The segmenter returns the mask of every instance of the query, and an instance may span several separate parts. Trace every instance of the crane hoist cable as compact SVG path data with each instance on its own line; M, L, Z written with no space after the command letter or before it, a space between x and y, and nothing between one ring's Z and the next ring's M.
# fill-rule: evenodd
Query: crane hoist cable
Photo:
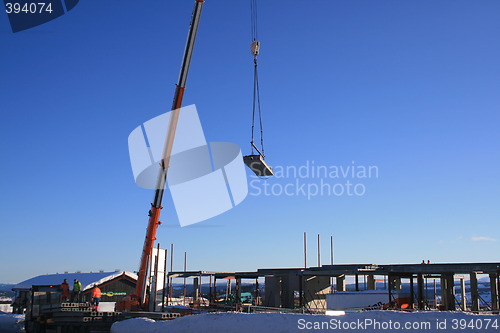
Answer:
M252 41L254 41L258 40L258 31L257 8L257 1L255 0L250 0L251 18L251 29Z
M254 147L264 159L265 158L263 136L262 115L260 101L260 94L258 74L258 57L260 50L260 41L258 41L258 31L257 8L257 0L250 0L251 14L251 29L252 41L250 45L250 49L253 56L254 71L253 72L253 92L252 115L252 122L251 131L252 129L251 143L252 155L254 152ZM255 124L256 113L257 113L259 124L260 134L261 152L255 145Z
M255 124L256 112L258 115L259 126L260 132L261 154L265 158L264 147L263 134L262 117L260 101L260 93L258 77L258 69L257 54L254 57L254 71L253 94L252 117L252 137L251 141L252 149L252 155L255 144L255 135L254 137L255 129ZM258 55L258 49L260 46L258 41L252 42L252 49L257 49L257 53Z
M263 128L262 116L260 98L260 93L258 73L258 57L260 50L260 43L258 39L257 16L257 0L250 0L251 18L251 29L252 41L250 45L250 49L253 56L253 63L254 67L253 76L253 94L251 136L251 155L244 156L244 163L258 176L273 176L273 170L264 161L265 156L264 151ZM260 133L260 150L255 144L255 134L256 116L258 117L258 121ZM254 154L254 149L258 154Z

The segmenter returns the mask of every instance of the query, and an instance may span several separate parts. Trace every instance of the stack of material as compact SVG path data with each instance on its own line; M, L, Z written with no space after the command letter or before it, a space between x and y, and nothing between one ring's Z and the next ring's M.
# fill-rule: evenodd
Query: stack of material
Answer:
M134 312L102 312L96 311L92 308L90 303L86 302L84 303L66 303L43 305L40 308L40 312L45 320L46 328L53 328L70 329L80 327L86 327L90 330L95 331L109 331L114 322L133 318L144 317L156 320L165 320L174 319L181 316L177 313Z
M68 327L72 326L76 327L81 326L90 326L94 329L105 330L109 330L112 324L117 321L125 319L123 313L119 312L99 312L94 310L88 302L83 303L65 303L46 305L41 306L41 312L46 318L46 323L52 326Z

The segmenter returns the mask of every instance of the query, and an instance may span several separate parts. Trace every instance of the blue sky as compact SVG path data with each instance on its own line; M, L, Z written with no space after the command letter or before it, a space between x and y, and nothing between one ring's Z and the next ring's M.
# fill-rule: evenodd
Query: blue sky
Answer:
M363 196L261 196L249 195L241 205L222 215L188 228L179 228L170 196L165 198L158 238L163 248L175 243L174 269L182 269L183 252L188 251L188 269L239 271L268 267L299 267L303 265L302 246L303 231L308 232L308 263L316 265L316 235L321 233L323 264L329 263L329 236L335 237L335 262L340 263L415 263L427 258L434 262L471 262L498 261L500 230L500 130L500 42L500 3L496 0L467 1L457 0L382 0L330 1L259 1L260 79L267 160L272 166L299 167L309 162L325 166L377 166L378 177L353 180L367 189ZM14 283L44 273L122 269L137 270L153 191L136 188L129 163L127 136L141 123L170 109L193 3L189 1L112 1L85 0L63 17L27 31L11 34L6 15L0 12L0 118L1 180L0 195L0 283ZM250 35L250 2L221 0L205 2L183 105L196 104L208 141L225 141L238 143L249 154L252 88L252 58L249 52ZM297 180L285 177L266 180L270 186L284 186ZM300 179L310 185L319 179ZM344 179L326 179L341 184Z

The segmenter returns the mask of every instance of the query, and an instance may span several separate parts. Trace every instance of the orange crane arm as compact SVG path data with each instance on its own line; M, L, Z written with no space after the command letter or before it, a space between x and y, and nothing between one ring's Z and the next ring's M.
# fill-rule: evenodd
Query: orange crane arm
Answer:
M141 307L143 308L146 303L146 280L148 272L148 264L152 255L157 229L161 223L159 220L162 207L161 205L164 192L172 149L181 106L191 59L201 14L203 4L204 0L195 0L188 36L183 58L178 82L176 86L167 135L160 165L160 169L156 186L154 199L149 212L149 218L145 240L143 248L135 293Z

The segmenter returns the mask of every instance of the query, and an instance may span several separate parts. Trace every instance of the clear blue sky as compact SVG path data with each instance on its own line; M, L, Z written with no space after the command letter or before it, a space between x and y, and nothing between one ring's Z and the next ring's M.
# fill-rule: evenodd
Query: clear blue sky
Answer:
M427 258L434 262L498 261L500 234L500 39L500 1L441 0L259 1L260 77L267 160L271 165L300 167L308 161L327 166L370 165L378 167L378 178L356 180L367 188L363 196L256 196L251 195L233 210L192 227L180 228L169 196L165 200L158 240L164 248L175 242L175 269L182 269L183 251L188 251L188 269L249 270L267 267L299 267L303 265L302 248L303 231L309 232L309 264L316 264L315 238L318 233L322 236L323 263L329 263L329 236L334 235L336 263L415 263ZM193 3L188 1L85 0L63 17L28 31L12 34L5 14L0 12L0 146L1 152L0 175L0 283L14 283L44 273L122 269L137 270L153 191L138 188L134 183L128 155L127 136L136 126L170 109ZM249 53L250 31L250 1L206 0L183 105L196 104L208 140L236 142L249 153L252 86L252 58ZM293 178L267 179L270 185L293 183ZM319 179L305 179L311 184Z

